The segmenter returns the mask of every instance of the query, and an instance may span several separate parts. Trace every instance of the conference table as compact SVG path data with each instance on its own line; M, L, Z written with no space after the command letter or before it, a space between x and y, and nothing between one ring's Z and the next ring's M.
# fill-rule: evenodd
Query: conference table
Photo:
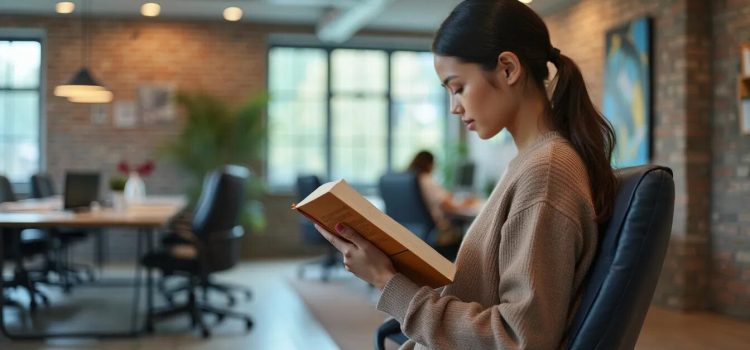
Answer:
M4 267L4 236L14 230L32 228L44 229L57 228L126 228L136 232L138 237L136 261L143 255L142 245L145 240L145 252L152 251L154 232L166 226L170 220L186 206L187 202L183 196L151 196L130 204L122 210L115 210L111 208L96 208L83 212L61 211L62 203L61 197L52 197L44 199L33 199L0 203L0 273ZM3 309L4 299L3 278L0 278L0 332L12 339L41 339L67 337L82 338L97 338L130 337L140 335L152 322L150 314L146 315L143 326L139 328L136 322L141 283L140 263L136 262L133 303L131 318L131 329L123 331L89 332L53 332L12 334L6 327ZM153 309L153 283L150 269L146 269L146 304L149 311ZM95 230L96 234L105 234L110 230Z

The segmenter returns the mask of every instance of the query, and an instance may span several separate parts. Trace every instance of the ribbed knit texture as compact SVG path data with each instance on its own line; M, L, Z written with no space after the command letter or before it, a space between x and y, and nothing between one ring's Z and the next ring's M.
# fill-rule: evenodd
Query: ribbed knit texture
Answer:
M590 266L596 247L598 235L586 168L572 146L555 132L544 135L512 160L506 174L493 191L483 209L470 228L463 242L456 261L457 270L454 282L439 291L417 285L399 273L387 283L376 307L400 321L404 332L410 339L401 349L554 349L563 346L565 335L582 295L582 282Z

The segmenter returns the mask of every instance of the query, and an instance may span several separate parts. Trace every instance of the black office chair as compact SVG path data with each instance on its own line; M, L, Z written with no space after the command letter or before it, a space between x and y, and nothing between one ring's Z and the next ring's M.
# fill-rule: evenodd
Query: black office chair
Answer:
M48 230L51 240L54 257L50 256L46 256L45 261L45 266L32 272L42 275L45 283L55 284L59 284L65 291L69 291L74 283L83 283L82 273L86 275L89 281L94 281L94 276L93 269L85 265L71 263L70 252L70 245L84 241L89 237L89 233L82 229L60 228ZM39 173L31 176L30 180L33 198L46 198L56 195L54 183L50 175ZM58 275L60 281L57 283L52 282L47 279L48 273L54 273Z
M652 165L618 169L616 173L619 183L612 217L603 228L598 250L586 280L584 295L571 327L568 331L568 349L632 349L635 345L655 289L670 237L674 205L674 184L670 168ZM397 321L390 319L380 326L376 335L376 349L383 349L386 337L400 344L406 341Z
M225 317L242 319L249 331L254 324L249 316L229 310L220 309L209 304L206 295L207 284L211 274L232 268L240 260L240 242L244 232L239 223L244 200L245 189L249 174L248 169L238 166L227 166L209 174L204 182L202 192L193 214L192 229L196 236L194 257L176 256L169 248L149 253L141 261L147 268L156 268L168 274L181 274L187 277L189 285L187 302L183 305L155 311L149 310L147 322L147 331L153 332L153 321L182 313L190 314L193 327L199 327L203 337L210 337L210 332L203 319L203 313L214 314L220 323ZM200 301L195 297L197 288L203 289L204 300Z
M316 229L313 222L302 216L298 218L301 238L304 244L326 246L326 254L321 258L306 262L298 267L298 278L303 278L307 268L311 266L318 266L322 269L321 274L321 280L325 282L329 280L331 270L342 264L342 259L340 254ZM320 179L314 175L303 175L297 177L296 188L297 201L301 201L321 185Z
M35 229L16 229L6 228L0 229L8 232L0 232L4 236L3 253L4 259L13 261L15 265L12 279L4 283L5 288L12 288L21 287L25 289L29 296L29 306L32 311L36 310L38 297L44 305L49 305L49 298L37 288L36 281L24 264L24 259L46 254L49 250L48 235L43 231ZM17 201L17 198L7 177L0 175L0 203ZM1 270L0 272L0 278L4 278Z
M416 173L412 172L402 172L400 173L387 173L380 178L379 185L379 191L385 205L385 213L419 237L448 259L454 261L457 254L460 242L448 245L438 245L438 234L435 222L424 200L421 187Z
M171 248L183 245L193 246L197 240L196 234L192 232L192 226L193 214L192 210L186 210L177 215L170 223L168 231L161 238L161 245L166 248ZM235 294L243 294L246 300L252 299L252 291L247 287L237 284L216 281L210 278L204 285L205 292L215 292L223 295L227 300L227 306L234 306L236 302ZM167 287L168 281L172 279L173 275L165 274L157 283L157 288L160 293L170 305L174 305L174 301L176 296L190 288L189 283L184 283L171 287Z

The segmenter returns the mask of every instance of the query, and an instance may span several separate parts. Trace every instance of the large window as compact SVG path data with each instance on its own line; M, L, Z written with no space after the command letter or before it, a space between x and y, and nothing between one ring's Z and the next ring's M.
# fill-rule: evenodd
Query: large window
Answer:
M344 178L351 183L360 186L374 186L379 176L390 170L404 170L413 155L421 149L428 149L441 159L445 151L447 128L446 96L433 69L432 54L428 52L350 49L336 49L273 47L269 54L269 146L267 176L270 186L276 188L291 188L298 174L316 174L326 179Z
M16 183L29 181L30 176L39 170L40 160L40 116L41 44L37 41L26 41L0 40L0 174L8 176L11 181Z

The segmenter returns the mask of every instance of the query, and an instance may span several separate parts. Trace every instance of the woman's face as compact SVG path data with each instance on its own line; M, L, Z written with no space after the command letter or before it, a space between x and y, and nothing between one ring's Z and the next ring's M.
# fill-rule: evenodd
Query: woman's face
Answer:
M465 63L454 57L435 55L434 63L437 74L450 95L451 113L459 116L466 126L468 130L475 131L481 139L490 139L515 121L519 105L518 100L510 87L518 73L512 71L514 67L510 66L510 71L502 62L502 54L496 71L484 71L480 65L473 63Z

